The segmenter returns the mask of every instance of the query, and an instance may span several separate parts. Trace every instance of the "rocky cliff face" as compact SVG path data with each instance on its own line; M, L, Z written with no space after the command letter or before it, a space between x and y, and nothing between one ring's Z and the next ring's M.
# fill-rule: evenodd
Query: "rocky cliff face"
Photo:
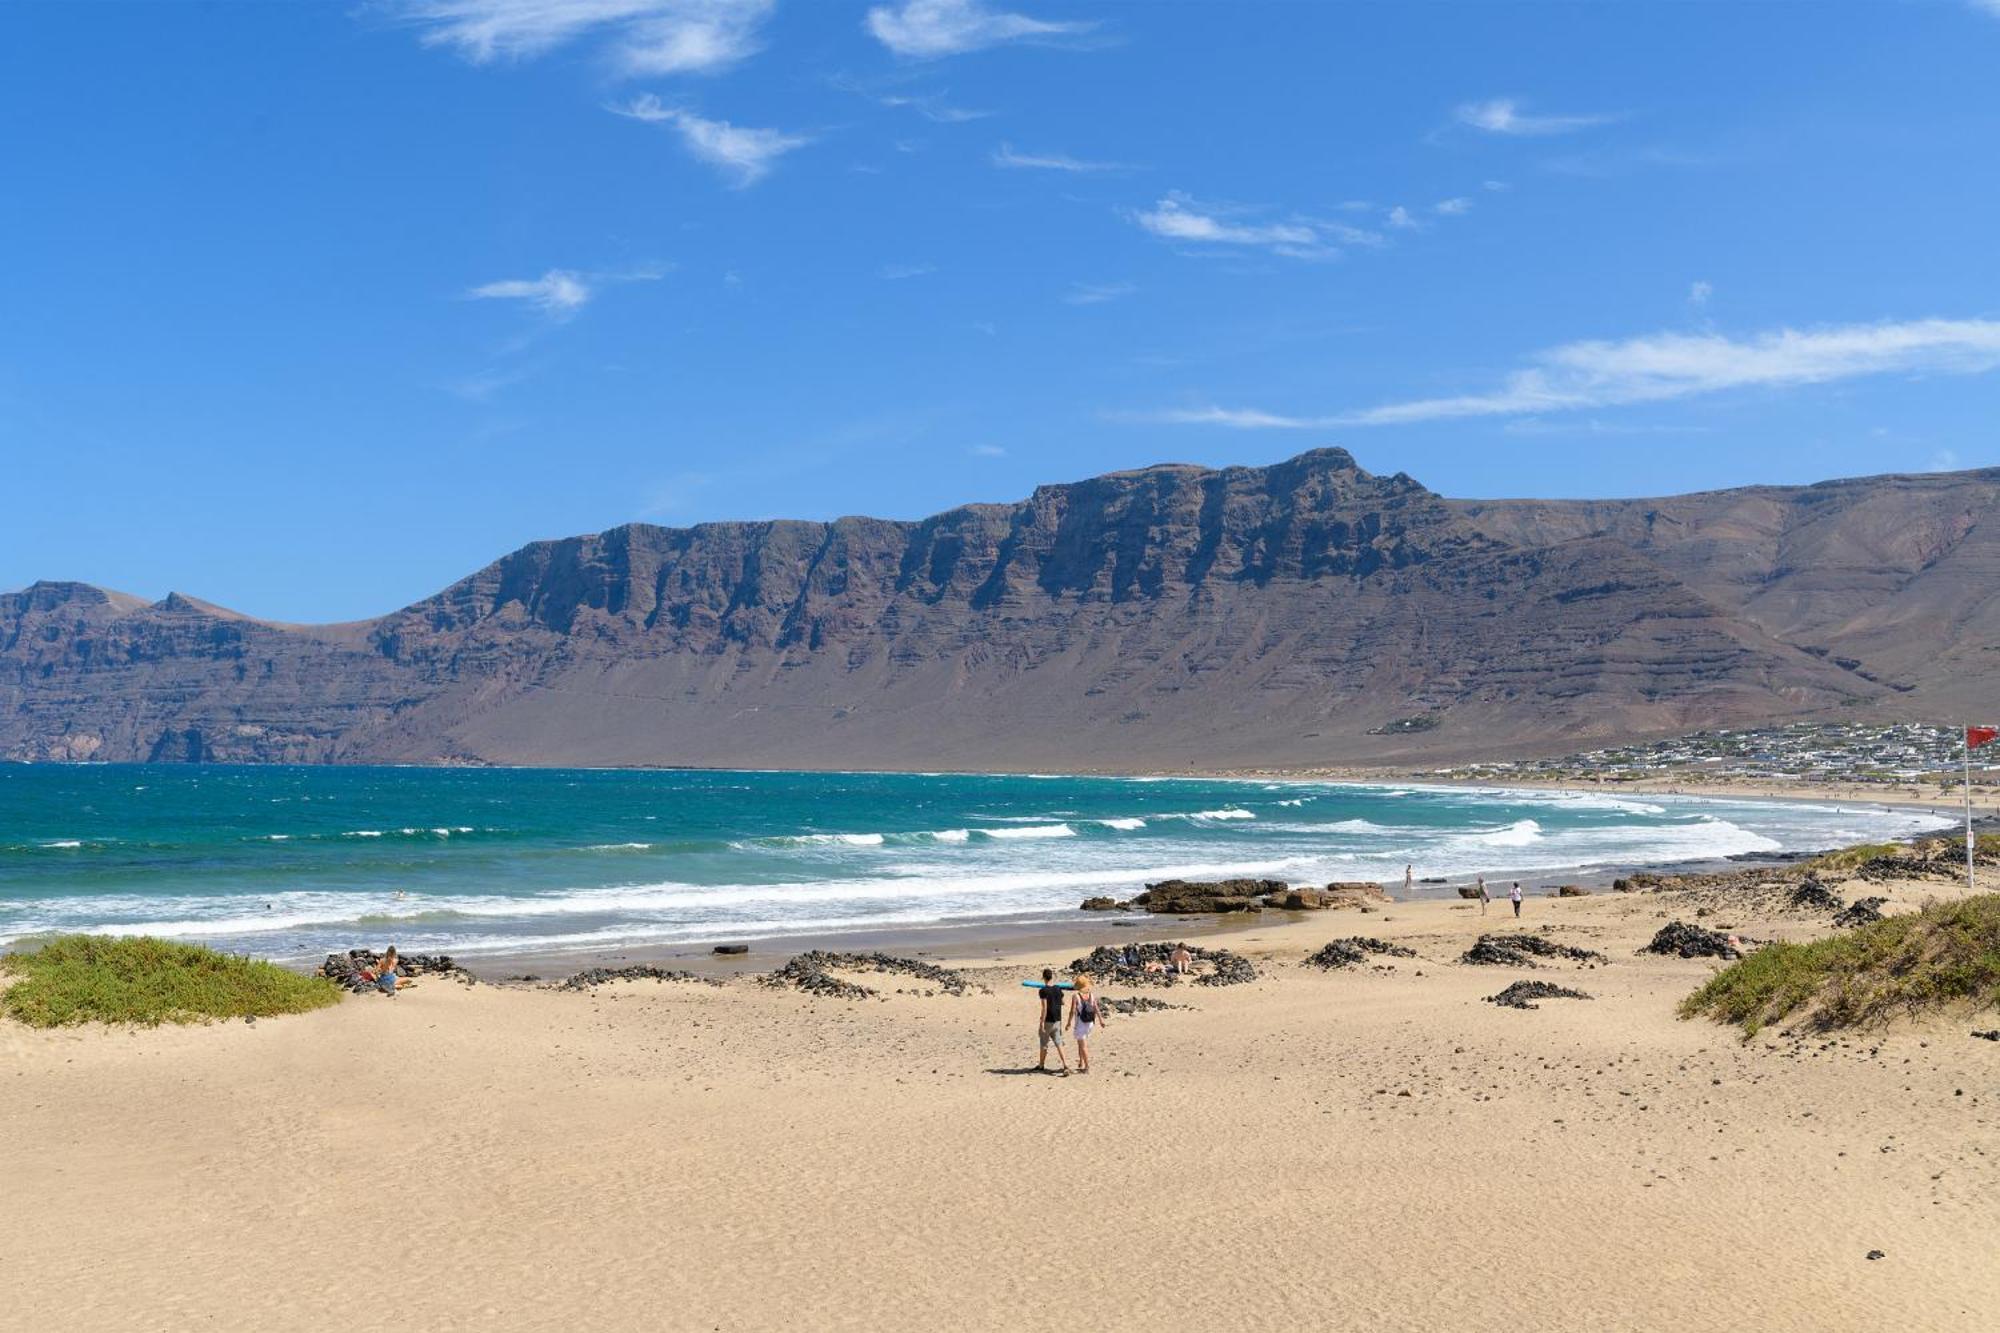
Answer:
M1925 689L1911 637L1991 566L1980 524L2000 496L2000 477L1888 478L1783 492L1741 491L1647 503L1452 502L1405 476L1368 475L1342 450L1321 450L1266 468L1155 467L1041 489L1021 504L968 506L912 524L868 519L627 528L525 547L421 603L360 625L297 628L250 620L177 594L151 606L80 584L44 584L0 598L0 756L17 759L1111 767L1323 762L1424 753L1474 754L1906 702Z

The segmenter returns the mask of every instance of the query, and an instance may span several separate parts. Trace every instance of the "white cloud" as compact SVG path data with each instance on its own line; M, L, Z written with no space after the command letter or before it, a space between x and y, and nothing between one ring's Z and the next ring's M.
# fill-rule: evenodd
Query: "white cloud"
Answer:
M1737 339L1719 335L1657 334L1619 341L1582 341L1549 349L1487 393L1409 401L1329 415L1297 416L1244 408L1205 407L1140 414L1136 419L1179 424L1214 424L1253 429L1294 429L1390 425L1489 416L1515 417L1668 400L1734 389L1793 387L1882 374L1980 374L2000 368L2000 321L1931 319L1801 330L1783 329Z
M1934 453L1925 470L1933 472L1946 472L1959 470L1962 465L1960 457L1953 449L1942 449ZM1995 11L2000 13L2000 0L1994 0Z
M873 36L897 55L914 58L937 58L1020 40L1043 40L1086 31L1095 25L1081 22L1039 20L1023 14L990 10L979 0L905 0L899 5L879 5L868 10L864 26Z
M886 265L877 270L877 277L884 280L895 281L927 276L937 271L935 265L923 263L897 264Z
M1399 229L1415 229L1420 225L1405 207L1398 205L1389 210L1386 220L1389 226Z
M539 278L501 280L476 286L465 293L468 299L516 299L557 320L566 319L584 307L604 285L657 280L668 272L666 265L650 264L634 269L610 272L587 273L566 269L550 269Z
M617 114L648 123L665 124L676 130L690 154L731 176L739 187L748 186L765 176L780 157L812 142L810 136L791 134L773 129L737 127L725 121L707 119L684 110L668 107L652 94L643 94L622 107L610 108Z
M1462 197L1455 197L1437 202L1433 207L1435 212L1441 215L1451 216L1462 215L1470 211L1473 202L1469 199Z
M1461 104L1454 111L1455 119L1461 124L1490 133L1514 136L1533 136L1558 134L1607 123L1615 117L1601 114L1567 115L1535 115L1522 112L1517 101L1505 98Z
M1003 447L991 444L980 444L969 447L967 451L971 456L983 458L998 458L1006 456L1007 451Z
M1082 160L1062 153L1025 153L1014 150L1011 145L1003 143L990 157L995 167L1051 170L1072 173L1088 173L1126 170L1125 164Z
M593 296L594 290L583 274L570 270L552 269L537 279L513 279L491 282L473 288L465 294L472 299L518 299L555 319L566 318L582 308Z
M1256 223L1230 220L1221 210L1196 211L1204 207L1177 193L1161 199L1152 209L1134 214L1134 219L1143 229L1164 239L1211 245L1256 248L1295 258L1324 258L1337 254L1318 225L1299 219L1268 223ZM1327 234L1341 234L1330 227Z
M621 73L639 75L718 71L760 50L759 32L774 6L774 0L389 0L389 13L422 30L423 45L449 47L474 64L529 60L580 40L599 39Z
M905 108L914 110L927 119L939 124L959 124L990 117L993 113L989 111L953 106L943 101L941 96L884 95L876 98L880 105L889 108Z
M1704 280L1697 280L1691 284L1687 299L1690 305L1697 308L1705 307L1711 299L1713 292L1712 284ZM2000 0L1995 1L2000 4Z
M1069 291L1063 298L1066 304L1081 306L1107 303L1133 294L1138 288L1127 281L1101 284L1073 283Z

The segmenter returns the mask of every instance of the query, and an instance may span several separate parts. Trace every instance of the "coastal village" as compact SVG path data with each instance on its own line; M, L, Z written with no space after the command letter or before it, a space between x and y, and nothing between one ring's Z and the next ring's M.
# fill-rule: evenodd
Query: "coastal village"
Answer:
M1866 785L1955 795L1963 781L1963 733L1960 727L1913 723L1878 725L1832 722L1707 731L1643 743L1603 748L1556 758L1458 764L1432 770L1430 776L1461 781L1504 780L1626 782L1684 779L1690 783L1727 782L1776 782L1788 784ZM1995 775L1976 751L1971 772L1975 787L1991 786Z

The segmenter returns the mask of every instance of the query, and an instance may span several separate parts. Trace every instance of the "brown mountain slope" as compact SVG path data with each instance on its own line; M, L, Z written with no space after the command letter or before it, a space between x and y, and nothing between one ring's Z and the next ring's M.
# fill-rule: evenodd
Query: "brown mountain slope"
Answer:
M967 506L914 524L866 519L623 529L525 547L429 599L370 623L327 627L271 626L176 596L146 607L83 585L44 584L0 598L0 756L22 758L1017 767L1111 767L1323 762L1422 753L1479 754L1879 705L1900 695L1860 670L1784 641L1794 623L1752 613L1795 529L1765 498L1686 497L1682 525L1707 537L1660 540L1633 506L1447 502L1406 476L1373 477L1341 450L1321 450L1266 468L1155 467L1041 489L1021 504ZM1813 625L1832 623L1831 594L1802 583L1794 596ZM1888 614L1911 581L1888 579L1856 613ZM1971 574L1977 551L1960 532L1951 545Z
M1539 543L1599 533L1650 557L1718 605L1770 634L1887 684L1905 700L1889 704L1890 713L1928 716L1993 705L2000 634L2000 469L1973 472L1863 478L1796 487L1759 487L1651 500L1455 502L1454 508L1487 536L1512 543Z

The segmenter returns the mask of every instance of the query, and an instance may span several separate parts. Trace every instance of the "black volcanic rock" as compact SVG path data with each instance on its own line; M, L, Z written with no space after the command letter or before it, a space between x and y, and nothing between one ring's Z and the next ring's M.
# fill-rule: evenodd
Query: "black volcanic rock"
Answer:
M1775 493L1757 489L1658 502L1646 520L1635 503L1449 502L1408 477L1370 475L1343 450L1323 448L1266 468L1158 466L1039 489L1024 502L965 506L915 523L868 519L627 527L524 547L424 601L372 621L322 627L269 624L178 594L152 604L84 585L45 583L0 598L0 759L1031 767L1289 764L1419 755L1471 755L1857 708L1916 707L1930 648L1954 663L1953 690L1981 690L1996 670L1976 653L1979 626L1947 626L1935 611L2000 568L2000 525L1983 523L2000 499L2000 474L1877 479ZM1869 608L1868 629L1841 629L1840 607ZM1870 580L1865 562L1878 547L1895 577ZM1805 557L1839 559L1820 584ZM1826 638L1859 668L1816 654Z

